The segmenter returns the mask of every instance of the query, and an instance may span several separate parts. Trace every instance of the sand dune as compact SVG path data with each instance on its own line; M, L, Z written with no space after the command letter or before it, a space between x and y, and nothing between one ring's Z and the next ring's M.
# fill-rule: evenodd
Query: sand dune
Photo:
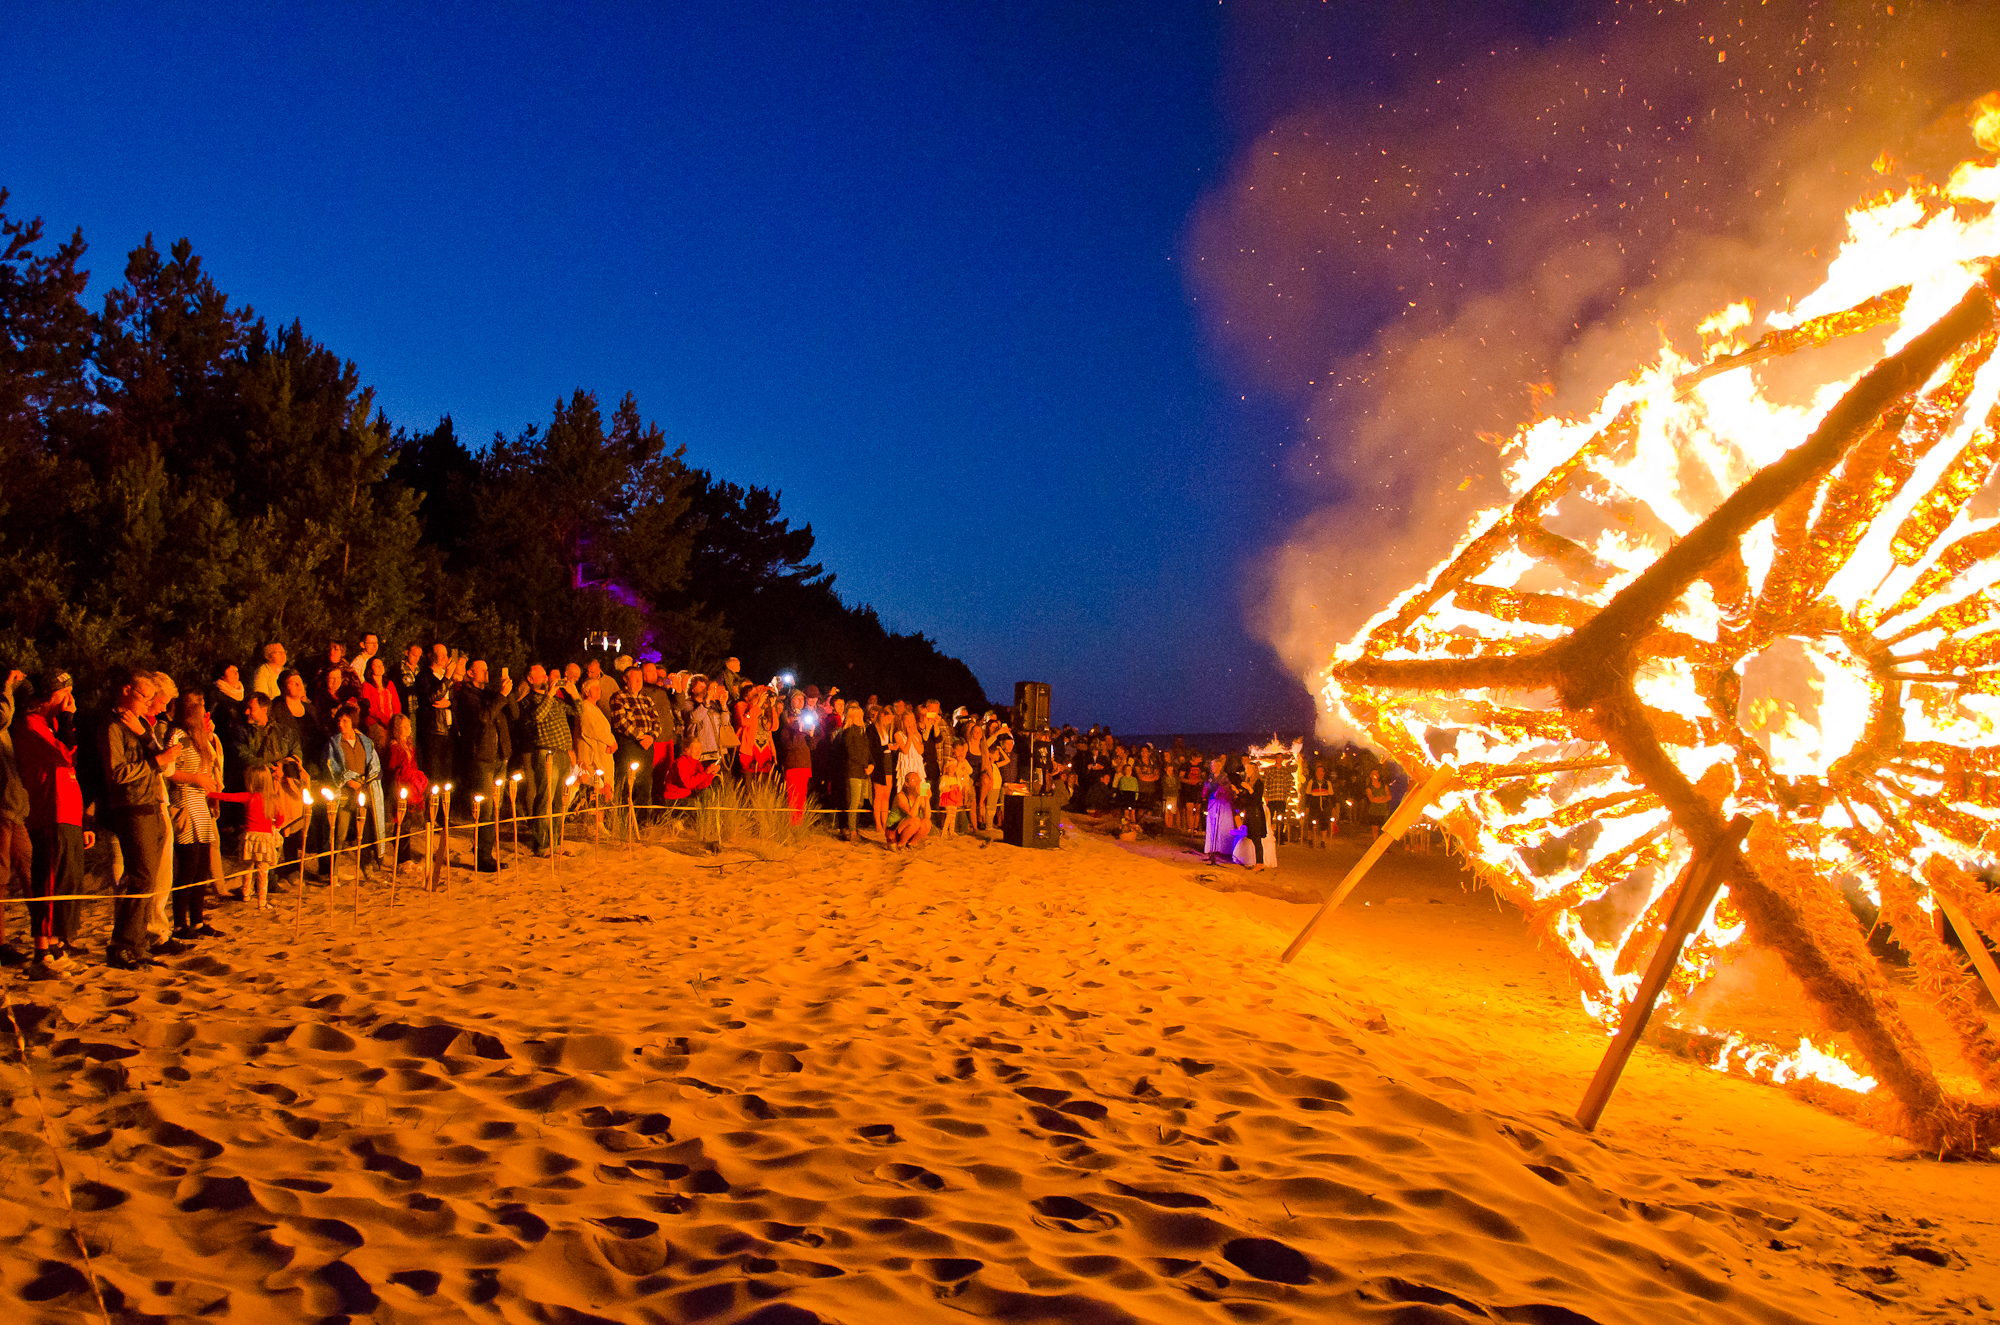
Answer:
M1445 960L1384 962L1398 940L1367 910L1289 969L1274 960L1300 909L1201 887L1197 867L1082 837L1054 853L944 840L908 856L821 842L784 858L608 851L461 882L453 897L406 897L392 916L372 890L355 928L347 885L331 922L316 891L299 943L288 912L222 915L233 934L167 971L13 990L105 1295L123 1319L882 1322L987 1318L1013 1322L1362 1321L1723 1322L1979 1316L1998 1295L1981 1172L1900 1160L1898 1147L1776 1093L1643 1053L1601 1137L1581 1135L1565 1119L1602 1039L1561 1022L1574 1011ZM0 1293L13 1320L95 1320L26 1076L10 1054L0 1146ZM1744 1132L1771 1149L1761 1168L1743 1161Z

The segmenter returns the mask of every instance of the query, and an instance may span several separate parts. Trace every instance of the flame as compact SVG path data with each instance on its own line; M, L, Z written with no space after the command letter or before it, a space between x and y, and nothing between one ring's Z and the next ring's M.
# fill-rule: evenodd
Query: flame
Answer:
M1316 678L1325 710L1376 739L1408 766L1451 764L1464 784L1435 807L1479 871L1569 956L1587 1014L1612 1026L1637 985L1691 847L1659 798L1552 690L1373 686L1343 679L1362 662L1485 660L1540 650L1584 624L1756 474L1802 444L1854 384L1810 352L1836 339L1871 334L1892 355L1957 306L2000 253L2000 160L1965 160L1946 180L1872 198L1848 213L1848 234L1815 290L1760 319L1747 303L1729 304L1699 325L1700 346L1667 345L1581 418L1540 417L1503 442L1509 504L1476 515L1450 555L1363 626ZM1645 641L1634 691L1669 760L1724 817L1744 812L1770 828L1761 849L1833 898L1818 914L1856 918L1833 889L1890 915L1928 915L1936 870L1978 873L2000 865L2000 704L2000 369L1991 328L1948 360L1914 397L1852 446L1831 474L1760 522L1675 602ZM1725 1029L1715 1067L1777 1082L1811 1080L1862 1093L1876 1085L1833 1049L1803 1037L1789 1050ZM1659 1008L1671 1023L1745 930L1726 892L1688 944ZM1825 367L1809 390L1770 394L1758 365L1793 354L1798 368ZM1976 102L1969 117L1979 147L2000 154L2000 93ZM1961 977L1932 953L1923 986Z

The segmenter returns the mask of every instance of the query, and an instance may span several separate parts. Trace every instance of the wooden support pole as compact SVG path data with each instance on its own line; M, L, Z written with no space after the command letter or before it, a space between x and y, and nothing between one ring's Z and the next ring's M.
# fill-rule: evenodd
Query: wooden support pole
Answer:
M2000 975L1980 933L1961 908L1940 889L1932 887L1931 896L1951 925L1989 992L1996 1002L2000 1004Z
M1703 923L1722 882L1721 863L1736 853L1752 826L1748 816L1738 815L1727 827L1711 851L1699 855L1691 863L1665 923L1663 933L1631 1005L1625 1011L1616 1034L1588 1088L1576 1119L1585 1131L1593 1131L1647 1024L1656 1002L1678 963L1685 940Z
M1366 875L1394 841L1410 827L1429 804L1458 785L1456 774L1449 767L1441 767L1420 789L1406 796L1387 822L1374 842L1282 954L1281 964L1289 963L1307 943L1316 929Z

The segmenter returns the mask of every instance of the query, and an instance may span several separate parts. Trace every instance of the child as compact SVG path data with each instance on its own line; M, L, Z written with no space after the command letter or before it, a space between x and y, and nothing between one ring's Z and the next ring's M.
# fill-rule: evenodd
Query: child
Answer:
M955 753L947 758L939 779L939 804L944 813L941 828L941 837L957 836L957 822L967 788L970 784L970 764L961 753Z
M277 805L273 778L269 767L254 767L244 773L245 792L209 792L211 799L244 804L246 809L246 823L241 849L243 861L254 867L254 899L258 910L269 909L267 886L269 866L282 860L283 848L276 819ZM245 888L245 901L251 900L250 890Z
M1169 756L1163 761L1159 783L1163 826L1170 832L1180 829L1179 812L1181 785L1180 772L1175 760Z
M1132 759L1128 754L1116 764L1113 805L1119 812L1121 829L1136 827L1139 783Z
M894 799L887 822L887 844L892 851L917 844L930 830L928 798L924 794L921 774L911 772L904 775L903 782Z

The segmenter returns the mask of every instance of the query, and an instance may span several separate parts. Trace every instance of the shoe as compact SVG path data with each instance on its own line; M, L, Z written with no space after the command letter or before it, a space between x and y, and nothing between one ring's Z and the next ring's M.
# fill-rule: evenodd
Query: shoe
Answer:
M185 943L192 943L197 939L198 933L193 927L185 926L179 926L172 931L172 938L177 941Z
M42 963L57 973L68 974L80 969L81 963L66 951L59 949L52 949L40 959Z
M154 968L158 964L148 956L127 948L119 948L108 951L105 964L113 969L127 971L139 971Z
M0 945L0 967L18 967L27 964L30 959L26 954L10 946Z
M152 945L152 955L180 956L189 951L189 944L173 938Z
M224 935L205 922L193 930L194 935L204 938L220 938Z
M28 964L24 977L31 982L51 981L59 978L59 974L45 958L37 957Z
M480 872L496 872L508 868L507 864L496 859L489 859L478 862L476 869Z

